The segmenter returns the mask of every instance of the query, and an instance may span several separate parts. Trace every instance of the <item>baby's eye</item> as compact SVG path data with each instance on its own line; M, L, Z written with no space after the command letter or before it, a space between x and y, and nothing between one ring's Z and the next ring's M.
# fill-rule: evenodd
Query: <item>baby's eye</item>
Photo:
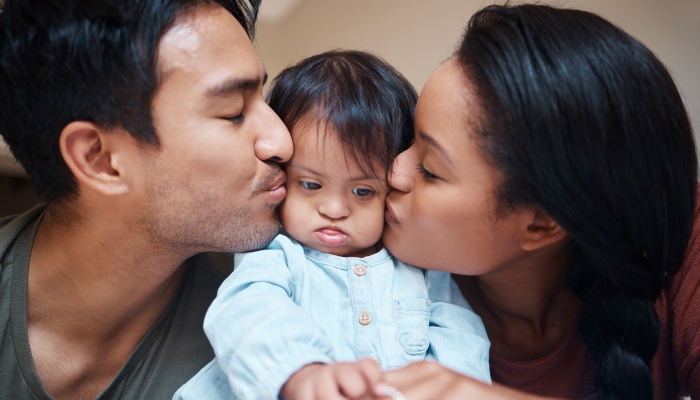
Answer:
M310 190L317 190L321 188L321 185L317 183L313 182L305 181L300 181L300 185L305 189Z
M373 195L374 194L374 190L365 188L356 188L351 192L357 196L362 198L366 198Z

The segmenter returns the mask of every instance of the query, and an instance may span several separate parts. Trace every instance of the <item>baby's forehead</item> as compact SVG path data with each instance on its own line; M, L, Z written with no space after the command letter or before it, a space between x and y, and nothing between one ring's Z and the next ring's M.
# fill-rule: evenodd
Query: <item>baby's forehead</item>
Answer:
M355 177L360 175L368 179L386 180L386 169L383 163L378 160L370 160L362 155L341 140L339 134L331 124L317 123L298 124L291 129L294 149L293 157L287 165L298 167L302 166L308 169L312 169L319 174L326 174L330 172L346 172Z

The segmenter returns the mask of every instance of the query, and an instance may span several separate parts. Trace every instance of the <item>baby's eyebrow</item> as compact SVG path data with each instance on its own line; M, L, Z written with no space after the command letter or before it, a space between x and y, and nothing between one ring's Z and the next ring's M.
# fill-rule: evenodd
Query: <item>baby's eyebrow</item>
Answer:
M365 175L354 176L349 179L352 181L377 181L381 183L385 183L386 179L377 176L373 174L363 174ZM289 163L285 164L287 168L292 167L290 168L295 168L300 169L317 176L323 176L325 175L311 168L291 162L287 162Z
M315 175L321 176L322 174L315 170L311 168L300 165L293 163L290 162L286 164L286 167L290 167L300 169L308 172Z
M366 174L368 175L363 175L354 177L350 177L352 181L375 181L384 182L387 180L385 179L377 176L373 174L374 175L370 175Z

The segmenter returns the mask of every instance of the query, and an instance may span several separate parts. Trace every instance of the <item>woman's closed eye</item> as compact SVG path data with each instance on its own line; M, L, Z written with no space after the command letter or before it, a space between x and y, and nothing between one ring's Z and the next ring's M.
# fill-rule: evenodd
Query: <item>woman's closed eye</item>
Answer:
M352 193L359 198L364 199L368 199L374 196L375 192L374 190L366 188L356 188L352 190Z
M320 189L322 186L319 184L314 182L306 181L302 181L304 180L300 181L300 185L301 185L303 189L312 191Z
M419 172L425 179L429 181L433 181L439 178L439 177L435 175L426 169L422 163L416 166L419 171Z

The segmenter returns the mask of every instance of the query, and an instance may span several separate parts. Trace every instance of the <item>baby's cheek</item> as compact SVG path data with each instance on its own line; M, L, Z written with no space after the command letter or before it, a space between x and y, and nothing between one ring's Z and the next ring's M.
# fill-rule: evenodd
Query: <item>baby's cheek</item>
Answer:
M368 241L373 241L373 244L379 241L382 235L384 227L384 203L382 200L381 204L374 205L372 208L363 219L363 230L366 232Z
M294 210L296 201L293 195L288 192L288 195L279 207L279 213L280 221L285 231L291 234L290 229L291 227L292 231L295 226L295 218L299 213Z
M314 221L317 221L314 217L314 206L312 201L307 197L291 191L280 206L279 210L280 220L285 231L292 237L301 243L308 244L309 235L313 234L314 226Z

